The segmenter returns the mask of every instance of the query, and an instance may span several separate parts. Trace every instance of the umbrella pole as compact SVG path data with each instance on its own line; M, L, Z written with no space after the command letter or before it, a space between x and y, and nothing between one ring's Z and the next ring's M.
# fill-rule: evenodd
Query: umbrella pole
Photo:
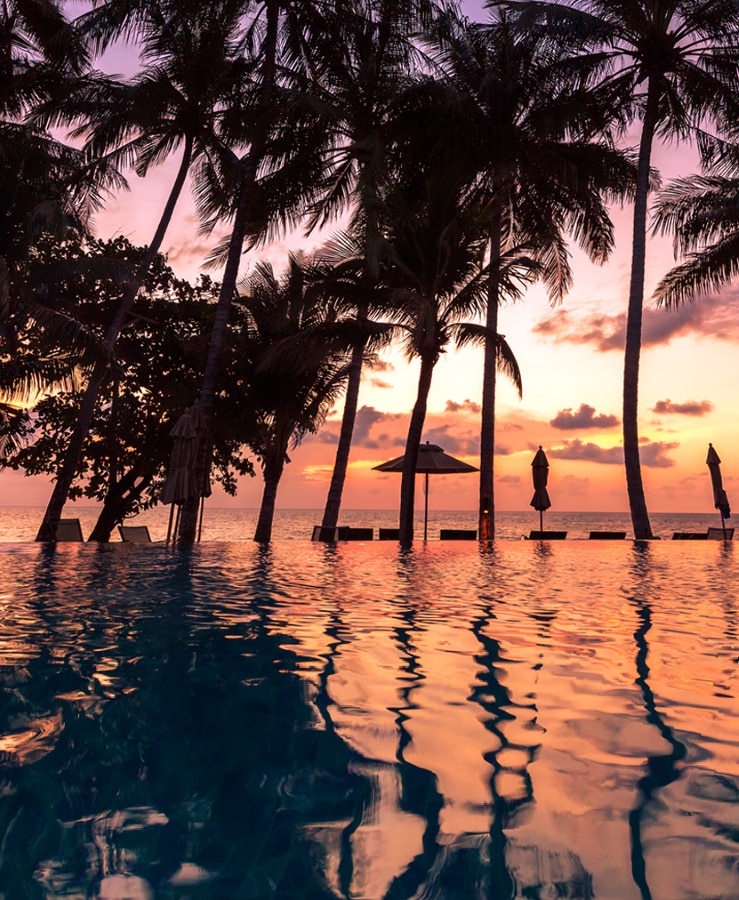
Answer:
M429 476L428 471L425 475L425 492L424 525L424 542L426 542L427 538L428 505Z
M723 540L726 541L727 539L725 520L722 512L720 510L722 528L723 532Z
M197 542L201 541L202 530L204 510L204 504L205 498L203 495L200 502L200 510L198 528L197 538Z
M172 530L174 511L174 503L170 505L170 510L166 543L169 543L172 534Z
M544 511L540 510L540 532L543 532L543 512Z

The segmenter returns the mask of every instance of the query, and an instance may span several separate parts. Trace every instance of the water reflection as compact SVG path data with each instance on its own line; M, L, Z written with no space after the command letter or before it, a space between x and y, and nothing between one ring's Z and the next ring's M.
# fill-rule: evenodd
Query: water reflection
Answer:
M738 860L739 740L736 727L736 561L720 547L671 548L653 545L536 547L524 542L490 548L426 547L404 554L391 547L203 547L184 552L158 548L31 547L2 554L0 593L0 888L8 898L58 896L112 898L359 898L433 900L469 898L734 898Z

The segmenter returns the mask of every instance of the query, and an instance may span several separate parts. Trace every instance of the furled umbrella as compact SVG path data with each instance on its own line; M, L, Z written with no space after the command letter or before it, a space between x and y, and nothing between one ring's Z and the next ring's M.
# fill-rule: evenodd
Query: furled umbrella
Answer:
M195 491L194 467L197 453L198 435L189 407L179 418L170 432L173 442L168 475L162 494L162 502L171 505L167 536L167 542L177 531L182 504L193 496ZM177 507L177 517L175 521L175 507Z
M547 491L548 471L549 466L547 457L540 445L532 462L532 474L534 490L534 494L529 505L540 512L540 531L543 531L543 511L547 510L552 505Z
M416 472L425 474L424 540L427 540L428 508L429 480L429 474L463 474L480 471L479 469L460 460L448 454L439 446L427 441L419 446L416 465ZM374 471L402 473L404 464L405 456L401 456L373 467Z
M719 510L721 515L721 522L725 541L727 537L725 520L729 518L731 513L728 497L723 487L720 466L720 458L710 442L706 462L708 466L711 478L715 508Z

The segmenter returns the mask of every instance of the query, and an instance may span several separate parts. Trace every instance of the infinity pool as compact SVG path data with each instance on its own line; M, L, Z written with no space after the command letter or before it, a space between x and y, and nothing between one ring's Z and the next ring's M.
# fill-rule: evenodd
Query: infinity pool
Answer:
M737 559L733 544L500 542L487 554L472 545L430 544L402 554L395 545L205 544L186 552L155 545L3 545L0 549L0 900L27 898L222 898L474 900L478 898L732 900L739 898L739 599Z

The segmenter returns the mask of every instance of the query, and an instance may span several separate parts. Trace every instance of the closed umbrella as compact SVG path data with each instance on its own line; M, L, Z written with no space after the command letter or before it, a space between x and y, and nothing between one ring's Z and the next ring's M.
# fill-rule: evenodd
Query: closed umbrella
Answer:
M719 510L721 515L721 522L724 535L724 539L726 539L726 531L725 520L729 518L731 513L729 501L726 492L723 487L720 466L720 458L710 442L706 462L709 468L713 491L715 508Z
M416 473L425 473L424 541L427 537L429 474L462 474L480 471L479 469L449 455L439 446L426 442L419 446L416 465ZM402 473L405 456L401 456L373 467L375 471Z
M181 504L192 497L195 491L194 467L197 453L198 435L190 409L186 409L169 432L174 441L170 460L168 476L163 489L162 500L165 504L171 504L167 537L167 542L177 529ZM177 522L173 521L175 506L177 506Z
M543 531L543 511L547 510L552 505L547 490L548 470L549 466L547 457L540 445L532 462L532 473L534 492L530 505L540 513L540 531Z

